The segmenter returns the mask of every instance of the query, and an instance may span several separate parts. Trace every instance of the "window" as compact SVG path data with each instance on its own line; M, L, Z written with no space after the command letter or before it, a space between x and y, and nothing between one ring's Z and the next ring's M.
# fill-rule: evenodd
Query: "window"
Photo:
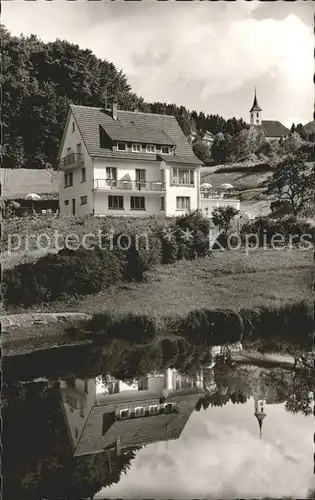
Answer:
M68 187L73 186L73 172L69 172L71 173L65 173L64 180L65 178L65 187Z
M75 426L74 429L75 439L78 439L78 430Z
M124 410L120 410L120 414L119 415L121 419L129 418L130 414L130 413L129 409L122 409Z
M81 196L80 199L80 205L86 205L87 203L87 196L85 195L86 196Z
M142 378L144 379L140 379L138 383L138 389L139 391L144 390L148 390L148 378Z
M156 152L156 148L155 145L147 145L146 148L146 152L149 153L154 153Z
M137 189L141 190L142 187L146 187L146 169L135 169L135 173L137 186Z
M174 168L172 172L172 184L179 185L188 185L193 186L194 184L194 170L192 169L182 169Z
M259 113L257 113L256 115L257 119L259 117Z
M190 210L190 197L176 197L176 209L179 210Z
M159 408L158 405L152 405L150 406L149 407L149 414L157 414L159 412Z
M161 154L169 154L170 150L169 146L161 146Z
M121 210L124 209L124 201L123 196L108 196L108 209L117 209Z
M106 180L107 185L114 186L116 185L117 181L117 168L115 167L106 167Z
M145 197L143 197L131 196L130 201L130 206L131 210L145 210Z
M120 151L126 151L127 149L127 147L126 143L122 142L118 142L117 145L117 150Z
M143 407L138 407L134 408L134 416L137 417L144 416L145 414L145 408Z
M84 417L84 402L82 401L80 401L80 415L83 419Z
M132 144L132 152L142 153L140 152L142 152L142 148L141 144Z
M75 123L73 120L72 125L72 132L75 132Z
M164 404L164 412L167 413L171 413L174 409L174 404L172 403L168 403Z
M165 211L165 197L163 197L165 196L161 197L160 202L161 202L160 206L160 210L163 211Z
M69 200L65 200L64 203L67 207L69 204Z
M88 393L88 380L85 380L84 383L84 392L87 393Z
M84 167L82 168L81 169L81 182L86 182L86 168Z

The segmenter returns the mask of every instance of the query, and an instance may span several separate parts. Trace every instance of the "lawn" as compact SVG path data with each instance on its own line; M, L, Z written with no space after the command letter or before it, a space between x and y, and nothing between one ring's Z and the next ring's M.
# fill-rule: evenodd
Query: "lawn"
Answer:
M231 309L236 311L242 308L252 308L262 306L277 307L303 300L311 304L313 299L313 252L304 250L259 250L248 253L237 251L215 252L209 257L192 261L181 261L172 265L160 266L148 274L146 282L126 284L121 288L106 290L98 294L86 297L68 306L58 303L45 308L36 308L42 312L64 310L82 312L89 314L108 310L125 313L127 312L163 315L174 314L184 315L192 309L209 308Z

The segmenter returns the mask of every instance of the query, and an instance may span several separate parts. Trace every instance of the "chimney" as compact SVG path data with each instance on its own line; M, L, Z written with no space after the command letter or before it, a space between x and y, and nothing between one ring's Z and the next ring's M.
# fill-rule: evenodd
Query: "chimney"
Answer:
M111 106L111 110L112 118L115 120L117 120L117 100L115 99L113 99Z
M116 452L117 456L121 456L121 439L119 436L116 441Z

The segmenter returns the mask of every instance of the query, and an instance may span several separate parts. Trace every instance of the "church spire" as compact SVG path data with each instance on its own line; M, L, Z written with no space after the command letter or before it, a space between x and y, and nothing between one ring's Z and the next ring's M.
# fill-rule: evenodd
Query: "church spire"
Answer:
M261 107L259 105L257 100L256 87L255 88L254 95L254 99L252 108L251 108L250 112L258 111L258 112L262 111Z
M256 86L255 88L254 99L252 107L250 110L250 124L253 125L261 125L261 113L262 109L259 105L258 103L256 91Z
M254 416L257 418L259 426L260 438L262 437L262 426L264 418L267 416L264 412L264 401L261 401L260 403L260 407L259 409L258 399L256 396L254 399L255 407L255 411Z

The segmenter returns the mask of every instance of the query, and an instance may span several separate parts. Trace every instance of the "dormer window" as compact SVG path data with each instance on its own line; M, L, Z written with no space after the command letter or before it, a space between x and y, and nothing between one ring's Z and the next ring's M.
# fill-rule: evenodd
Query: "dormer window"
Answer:
M168 154L170 153L170 149L169 146L161 146L161 154Z
M132 144L132 152L139 153L141 153L142 149L142 148L141 144Z
M152 154L156 153L156 149L155 145L146 145L146 152L149 153L154 153Z
M138 407L134 408L134 416L137 417L141 417L145 415L145 408L143 407Z
M164 412L167 413L172 413L170 412L174 411L174 404L172 403L167 403L165 404L164 405Z
M129 409L123 409L122 411L121 409L119 415L120 419L124 419L129 418L130 414L130 413Z
M127 151L127 144L123 142L118 142L117 145L117 150L120 151Z
M150 415L157 414L159 411L159 406L157 405L153 405L149 406L149 413Z

